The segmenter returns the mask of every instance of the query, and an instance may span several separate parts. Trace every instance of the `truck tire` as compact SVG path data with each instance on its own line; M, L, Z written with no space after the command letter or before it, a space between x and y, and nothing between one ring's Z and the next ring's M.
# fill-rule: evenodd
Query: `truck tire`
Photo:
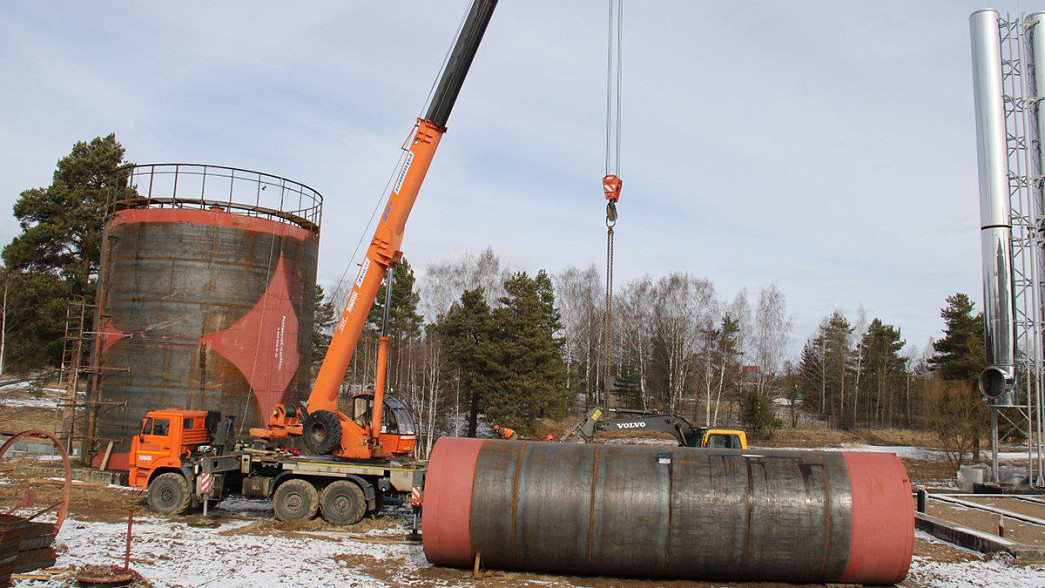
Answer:
M327 455L334 449L340 446L341 436L341 424L337 415L330 411L320 410L308 414L303 423L303 435L306 447L316 455Z
M335 525L352 525L359 522L365 515L367 507L366 499L363 491L358 484L348 480L339 480L331 483L324 488L320 498L320 502L323 518L328 522Z
M301 479L291 479L279 486L272 498L274 512L277 519L283 521L309 520L315 516L319 505L319 499L317 490L309 481Z
M191 501L191 496L188 481L181 473L169 472L158 476L151 481L148 487L148 505L152 511L166 515L176 515L181 514L187 510Z

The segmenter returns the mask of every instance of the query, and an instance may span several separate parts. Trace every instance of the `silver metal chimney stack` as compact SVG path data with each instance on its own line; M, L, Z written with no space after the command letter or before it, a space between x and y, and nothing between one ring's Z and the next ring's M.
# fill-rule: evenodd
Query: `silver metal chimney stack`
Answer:
M981 223L986 361L987 367L979 378L979 388L992 406L1013 406L1017 404L1015 380L1015 322L1014 317L1010 199L1000 37L998 12L991 10L981 10L970 15L976 121Z

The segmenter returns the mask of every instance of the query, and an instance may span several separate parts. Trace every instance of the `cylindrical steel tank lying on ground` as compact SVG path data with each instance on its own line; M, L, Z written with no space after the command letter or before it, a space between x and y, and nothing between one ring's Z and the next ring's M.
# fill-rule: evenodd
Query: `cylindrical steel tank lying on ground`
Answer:
M478 551L484 567L542 572L666 578L884 584L899 582L906 576L913 550L914 516L910 482L904 467L895 454L863 452L702 449L441 438L434 447L426 477L422 523L425 556L436 565L471 566Z

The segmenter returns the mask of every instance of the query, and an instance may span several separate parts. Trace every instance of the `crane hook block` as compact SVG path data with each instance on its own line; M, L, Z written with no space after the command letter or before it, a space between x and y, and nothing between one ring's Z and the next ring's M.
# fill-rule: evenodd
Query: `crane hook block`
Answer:
M619 200L623 182L617 175L610 174L603 177L603 187L606 199L611 202L615 203Z

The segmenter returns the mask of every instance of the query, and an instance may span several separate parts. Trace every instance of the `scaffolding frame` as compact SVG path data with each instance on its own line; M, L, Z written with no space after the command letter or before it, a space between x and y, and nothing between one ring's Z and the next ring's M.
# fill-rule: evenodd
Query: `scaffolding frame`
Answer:
M1045 487L1045 461L1043 420L1043 393L1045 389L1045 359L1043 355L1043 336L1045 332L1045 270L1042 265L1045 254L1045 219L1043 201L1042 151L1036 124L1041 97L1035 93L1033 53L1030 43L1035 22L1021 16L1004 15L999 20L1003 96L1011 225L1013 303L1015 320L1016 371L1015 378L1017 402L1011 406L990 406L993 479L999 481L999 456L1001 445L1006 442L1025 443L1027 458L1026 474L1030 485Z

